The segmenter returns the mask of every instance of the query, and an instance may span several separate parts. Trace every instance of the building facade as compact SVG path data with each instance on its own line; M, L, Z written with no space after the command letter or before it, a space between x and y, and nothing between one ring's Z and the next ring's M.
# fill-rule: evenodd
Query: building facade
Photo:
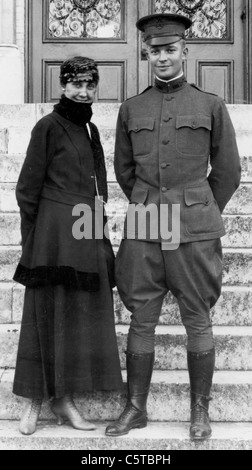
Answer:
M252 318L251 314L252 296L252 97L252 0L0 0L0 378L0 449L53 449L104 449L116 448L115 440L104 439L105 422L117 418L125 402L125 394L88 394L78 397L79 404L87 419L100 421L98 433L75 438L65 425L59 430L48 427L48 421L54 420L47 402L42 409L38 430L34 437L28 439L16 432L24 404L12 393L12 389L23 306L24 288L12 279L21 254L20 214L15 195L16 184L24 159L32 128L38 120L51 111L61 92L58 83L60 63L75 54L93 57L98 63L101 78L92 119L99 129L106 159L109 193L107 211L111 240L116 253L121 241L124 217L128 203L116 180L113 167L115 130L118 111L122 101L142 91L153 82L140 35L135 26L138 18L153 12L179 12L191 17L193 25L188 34L189 55L183 67L188 80L225 98L236 133L242 168L242 178L240 186L222 214L227 234L222 238L223 250L223 287L221 297L211 312L216 340L216 370L210 414L213 426L213 439L198 445L197 450L252 450ZM121 449L158 449L195 450L195 445L189 441L187 429L190 419L186 345L186 338L176 300L170 294L165 299L156 333L156 360L148 404L149 428L120 439ZM117 339L122 369L125 369L125 350L130 317L115 287L114 300Z
M152 13L179 13L189 16L194 23L187 35L189 55L183 67L188 81L196 83L204 89L218 94L231 104L247 104L252 102L252 82L251 78L252 62L252 4L251 0L87 0L0 0L0 59L7 85L13 69L16 72L16 84L19 88L14 97L5 92L0 95L0 102L55 102L60 94L58 79L60 63L67 58L76 55L84 55L92 57L98 61L101 78L98 94L98 102L120 102L140 92L150 84L152 79L144 52L140 33L136 30L135 23L139 17Z

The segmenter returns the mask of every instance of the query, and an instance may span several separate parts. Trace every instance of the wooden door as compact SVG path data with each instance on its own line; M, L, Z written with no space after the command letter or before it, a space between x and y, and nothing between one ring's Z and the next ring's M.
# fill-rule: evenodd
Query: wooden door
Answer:
M29 102L56 102L62 92L59 85L59 68L61 63L68 58L78 55L90 57L97 61L101 78L97 95L97 102L121 102L138 92L137 74L138 68L138 37L136 27L138 1L128 0L28 0L29 48L28 72L29 90Z
M195 83L207 91L215 93L224 98L227 103L233 103L242 104L247 102L246 95L246 39L245 34L246 30L245 7L247 2L243 0L149 0L149 13L176 13L185 15L191 18L193 24L187 34L187 41L189 52L188 57L184 64L184 70L189 82ZM142 87L146 86L152 82L151 74L149 69L149 80L144 79L143 74ZM141 71L146 77L148 65L144 65L144 57L142 57Z
M247 37L251 40L251 14L245 19L244 10L251 0L27 0L29 33L28 44L28 101L33 102L56 102L61 93L58 80L60 63L66 59L75 55L84 55L94 58L98 64L101 78L97 98L101 102L120 102L144 90L153 80L148 62L142 53L141 35L134 26L138 18L153 13L180 13L190 17L194 23L187 35L189 54L184 66L184 70L189 82L196 83L204 89L222 96L229 103L247 103L249 98L248 91L251 60L248 53Z

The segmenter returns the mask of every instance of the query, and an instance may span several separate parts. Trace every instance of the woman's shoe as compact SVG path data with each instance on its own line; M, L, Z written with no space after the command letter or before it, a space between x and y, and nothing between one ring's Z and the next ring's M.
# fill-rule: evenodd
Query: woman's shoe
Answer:
M73 427L73 428L81 430L92 430L96 429L96 426L82 418L73 401L71 396L67 395L65 397L58 399L54 399L51 405L51 409L57 418L57 424L61 426L64 422L64 418L68 419Z
M37 421L38 419L42 403L42 399L31 399L27 404L22 415L19 427L19 431L23 434L28 435L33 434L36 430Z

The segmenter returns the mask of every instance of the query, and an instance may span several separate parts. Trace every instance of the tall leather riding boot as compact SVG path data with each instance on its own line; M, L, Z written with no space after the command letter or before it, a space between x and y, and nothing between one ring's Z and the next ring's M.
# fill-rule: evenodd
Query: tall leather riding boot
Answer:
M105 434L109 436L119 436L127 434L132 428L142 428L147 426L147 415L146 406L150 385L152 374L154 359L154 353L143 354L139 355L126 352L127 383L128 393L127 401L125 409L117 420L106 428Z
M215 351L214 348L208 351L200 353L195 353L188 351L187 355L189 376L190 380L191 396L191 415L190 438L193 440L205 440L211 436L211 428L209 422L209 417L208 413L209 401L211 400L210 393L215 362Z

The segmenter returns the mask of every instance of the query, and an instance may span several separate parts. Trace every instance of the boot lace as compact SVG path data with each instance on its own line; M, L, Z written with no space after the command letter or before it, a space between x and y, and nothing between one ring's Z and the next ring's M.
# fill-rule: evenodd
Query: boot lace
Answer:
M117 425L124 424L132 417L137 413L142 413L141 410L137 409L135 406L130 403L128 404L126 404L126 406L122 413L119 417L116 423Z
M32 400L31 405L29 409L28 418L35 413L37 413L39 410L41 405L41 401L39 400Z
M198 404L192 409L192 425L203 424L208 424L209 422L209 417L207 409L206 409L202 406Z

